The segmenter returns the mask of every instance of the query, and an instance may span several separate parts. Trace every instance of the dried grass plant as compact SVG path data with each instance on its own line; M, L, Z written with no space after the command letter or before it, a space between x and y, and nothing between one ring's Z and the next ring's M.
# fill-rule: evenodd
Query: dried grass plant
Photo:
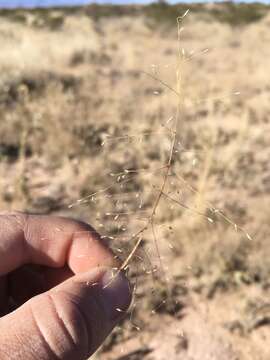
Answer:
M169 209L178 208L187 213L205 221L212 225L221 221L226 223L233 227L235 231L242 232L248 240L252 240L251 236L245 229L238 225L221 210L207 200L206 194L209 175L211 171L213 160L213 144L216 140L216 133L213 127L212 137L201 153L204 159L197 188L191 185L181 173L177 161L182 154L188 153L192 155L191 166L196 166L196 150L187 149L182 145L181 130L184 125L183 116L186 107L193 106L209 100L208 98L198 99L187 99L183 82L186 63L190 61L195 57L207 53L208 48L198 52L187 53L180 42L183 30L182 23L189 10L177 18L177 43L178 43L175 86L168 83L159 76L157 65L152 65L152 72L143 72L146 77L152 79L154 83L168 90L175 99L176 112L152 131L140 132L133 134L105 135L101 145L105 149L109 144L122 142L128 147L130 143L148 141L150 137L159 137L159 141L167 143L167 151L160 155L161 161L160 166L150 171L146 168L129 167L118 169L120 171L107 173L104 177L110 177L115 180L105 188L100 189L79 199L68 206L71 208L83 205L93 207L93 212L99 208L98 204L101 199L111 204L112 210L107 212L102 216L98 210L97 221L106 218L105 223L98 223L102 238L107 238L113 241L118 240L122 241L123 246L113 249L122 260L122 264L116 271L127 271L133 263L140 263L146 273L151 274L155 280L161 273L161 278L166 284L168 297L170 292L169 285L169 278L166 274L166 268L163 263L163 258L159 248L160 241L166 241L171 250L174 251L174 247L169 240L159 239L158 235L160 228L166 227L169 232L173 231L172 226L162 222L162 217L159 213L160 208L165 207ZM136 180L138 176L150 176L149 189L136 189ZM150 253L145 245L145 239L151 239L154 245L154 252ZM186 202L183 195L183 191L187 191L192 202L193 206ZM218 99L221 101L239 93L235 92ZM159 90L154 90L153 95L159 95ZM152 263L153 257L157 259L156 264ZM127 202L131 199L132 206ZM137 208L133 206L137 203Z

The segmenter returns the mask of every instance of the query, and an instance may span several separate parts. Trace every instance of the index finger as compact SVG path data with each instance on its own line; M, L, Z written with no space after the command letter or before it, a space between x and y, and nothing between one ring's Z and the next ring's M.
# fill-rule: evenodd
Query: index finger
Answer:
M21 213L3 214L0 214L0 276L8 273L25 264L38 264L50 267L59 268L67 264L73 273L77 273L87 271L94 267L103 266L113 267L118 265L116 260L113 254L102 240L96 231L88 224L75 220L62 217L37 215L29 215Z

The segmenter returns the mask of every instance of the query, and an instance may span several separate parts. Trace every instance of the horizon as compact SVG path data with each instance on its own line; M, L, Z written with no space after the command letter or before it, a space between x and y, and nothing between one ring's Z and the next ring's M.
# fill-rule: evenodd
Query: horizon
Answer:
M135 4L147 4L156 2L158 1L144 0L111 0L113 1L101 0L92 1L86 0L0 0L0 8L4 9L21 8L31 8L54 7L77 6L83 6L91 4L110 4L114 5ZM183 3L218 3L227 2L220 0L214 1L194 0L196 1L188 0L183 0L181 1L169 1L168 4ZM234 3L258 3L269 4L270 0L257 1L247 0L242 0L238 1L231 1Z

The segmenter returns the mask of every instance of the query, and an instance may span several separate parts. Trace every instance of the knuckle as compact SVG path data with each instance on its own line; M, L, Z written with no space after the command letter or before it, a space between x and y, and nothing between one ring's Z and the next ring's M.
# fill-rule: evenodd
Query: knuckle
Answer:
M62 334L64 341L67 345L68 348L73 349L74 352L80 351L80 354L87 355L88 351L88 331L87 322L84 315L81 310L79 304L64 293L57 292L59 293L52 293L48 294L48 296L53 314L54 318L59 330Z
M76 282L72 291L65 289L59 291L53 295L57 299L56 303L61 304L61 308L65 308L64 315L62 318L68 328L73 339L77 345L81 349L86 357L92 354L102 342L109 333L111 329L111 326L108 322L103 307L98 299L98 297L93 288L89 289L90 288L85 289L85 283L83 286Z
M85 332L83 327L84 323L77 310L73 305L71 307L69 301L63 297L58 298L58 293L54 294L54 295L48 292L29 301L30 309L33 325L35 328L35 333L39 339L43 353L45 353L45 357L53 360L62 359L64 355L66 357L79 359L87 356L87 350Z
M14 226L20 228L18 229L24 231L25 225L27 224L28 216L28 215L22 212L16 211L1 211L0 214L2 221L5 221L13 223Z
M60 358L57 354L57 353L48 338L48 335L45 333L44 328L37 316L34 308L30 301L30 312L32 320L33 325L35 329L35 333L32 337L36 343L40 344L40 348L38 351L40 355L44 355L53 360L59 360Z

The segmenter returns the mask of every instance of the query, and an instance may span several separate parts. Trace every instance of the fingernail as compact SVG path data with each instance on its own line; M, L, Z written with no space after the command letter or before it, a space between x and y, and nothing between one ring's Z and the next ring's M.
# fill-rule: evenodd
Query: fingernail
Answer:
M119 320L127 310L131 302L132 294L130 284L127 278L123 273L118 271L108 270L103 276L101 282L102 287L100 295L100 299L104 307L106 313L109 320L113 322Z

